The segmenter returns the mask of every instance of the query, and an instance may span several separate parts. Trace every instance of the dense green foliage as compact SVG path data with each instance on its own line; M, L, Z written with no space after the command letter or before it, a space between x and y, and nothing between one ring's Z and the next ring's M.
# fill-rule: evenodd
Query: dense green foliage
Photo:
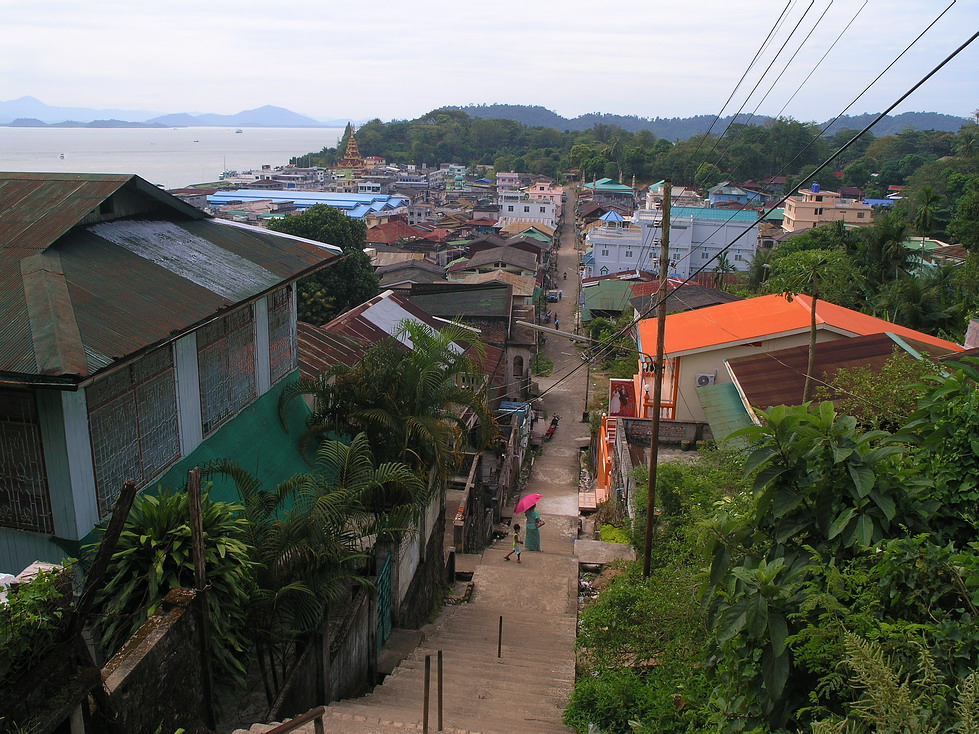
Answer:
M426 487L405 463L393 462L376 465L366 434L360 433L348 444L327 440L320 445L312 471L298 475L270 490L261 487L252 476L225 462L208 467L208 473L220 473L233 478L243 498L248 527L248 539L257 563L253 570L254 586L248 609L248 626L270 705L279 681L285 679L305 636L319 628L332 605L347 597L353 585L368 585L371 555L365 549L366 539L385 541L401 532L427 502Z
M380 156L395 162L433 165L448 162L557 176L574 168L582 171L587 178L609 176L621 179L634 177L643 182L669 177L678 184L692 185L710 153L710 165L741 180L776 175L791 161L793 172L823 160L829 152L826 143L819 139L816 125L782 118L763 125L731 125L723 141L715 134L699 135L673 144L647 130L632 131L598 120L587 130L564 132L549 126L528 127L512 120L473 118L460 110L438 109L411 121L370 121L356 131L361 154ZM332 165L337 161L338 149L328 149L300 157L320 165Z
M304 449L327 437L351 437L361 432L366 434L375 456L382 461L403 461L422 476L434 470L439 477L447 476L456 466L461 451L471 444L478 448L485 446L496 432L483 393L476 390L485 381L476 366L481 347L470 330L449 326L435 333L423 324L404 321L396 335L414 346L407 351L397 339L386 339L372 346L355 366L336 365L318 379L300 381L283 391L282 406L301 395L312 395L315 404L309 427L301 442ZM464 355L457 352L455 342L471 343L472 349ZM468 416L476 416L477 430L470 435L467 421Z
M298 319L316 325L320 325L377 295L379 278L374 274L369 255L364 252L366 229L365 222L348 217L338 209L325 205L315 205L303 213L270 222L269 229L338 246L343 250L343 256L323 270L308 277L298 284Z
M13 683L21 673L44 656L45 652L62 640L63 624L71 599L70 570L66 572L40 572L31 582L8 587L8 597L0 606L0 687Z
M826 375L826 382L817 386L816 395L817 400L833 400L839 412L856 417L859 427L863 430L881 429L894 432L906 425L917 408L918 402L928 390L925 380L938 372L937 365L926 359L918 359L895 346L892 356L877 371L869 366L839 369L833 375Z
M100 614L98 626L107 654L114 654L155 611L168 591L178 587L195 588L188 493L166 489L157 494L141 494L136 498L110 562L106 584L98 591L97 604ZM202 494L205 565L208 587L207 597L211 630L213 666L219 677L229 683L243 681L245 669L244 659L248 648L247 610L254 583L253 577L255 562L249 539L249 523L242 515L242 505L212 501L206 492Z
M924 732L975 731L979 661L979 429L979 362L966 359L944 375L920 375L933 387L915 390L920 398L910 423L898 434L864 429L855 418L838 413L830 403L765 411L762 425L742 432L752 447L743 468L750 488L730 479L739 462L725 453L721 464L662 465L658 474L659 529L654 541L657 581L644 584L637 574L621 574L582 615L582 670L566 719L583 733L591 722L608 732ZM671 677L670 665L642 665L667 649L686 673ZM684 608L671 596L675 588L691 590L700 585L702 606L686 598ZM898 359L882 385L912 378ZM839 380L863 392L875 389L859 375ZM895 422L907 409L906 398L881 398L895 405ZM673 642L694 640L679 652ZM703 637L690 635L695 621Z
M697 597L702 567L708 562L703 524L715 502L728 492L735 491L742 482L738 457L727 453L708 451L696 465L670 461L660 465L658 473L660 520L654 541L651 578L642 579L642 562L630 563L581 614L578 644L580 648L578 679L565 715L566 722L580 732L586 732L590 723L611 734L636 731L646 733L700 731L706 726L704 703L710 694L710 681L703 665L707 635L706 619ZM642 510L637 518L618 529L619 534L630 536L637 549L643 546L644 516ZM636 490L639 507L644 509L646 490L641 481ZM612 520L605 506L599 514Z

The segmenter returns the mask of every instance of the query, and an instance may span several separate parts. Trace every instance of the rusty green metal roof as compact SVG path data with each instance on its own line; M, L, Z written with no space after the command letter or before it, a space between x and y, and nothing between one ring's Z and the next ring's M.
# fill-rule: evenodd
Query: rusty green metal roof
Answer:
M223 312L325 266L340 250L329 245L212 218L137 177L123 175L0 173L0 308L6 317L0 327L0 377L9 381L75 383L112 364L183 333Z

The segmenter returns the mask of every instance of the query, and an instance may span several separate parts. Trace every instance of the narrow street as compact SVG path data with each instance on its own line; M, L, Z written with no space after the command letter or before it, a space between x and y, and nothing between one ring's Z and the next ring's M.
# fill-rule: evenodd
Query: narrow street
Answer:
M562 724L562 714L574 683L578 564L572 550L578 529L579 452L589 441L588 425L580 422L584 405L585 370L578 370L568 379L562 379L581 362L575 344L550 334L543 354L555 364L551 377L538 378L545 417L535 428L543 432L554 413L562 417L553 439L545 443L543 454L536 459L524 493L540 492L543 496L537 508L544 520L541 552L524 551L521 564L502 558L511 548L509 539L498 540L474 559L473 594L469 603L444 608L436 621L424 629L425 639L378 687L364 697L337 702L327 708L326 730L334 734L382 734L397 730L422 730L425 656L430 654L433 667L429 731L437 732L435 660L440 649L444 660L444 731L453 734L472 732L487 734L569 734L572 730ZM558 254L558 288L564 288L564 299L550 305L563 330L572 330L578 265L574 233L574 197L569 194ZM256 724L246 731L256 734L269 730L273 725ZM312 723L296 731L313 734ZM517 515L513 522L524 524L523 515ZM503 626L502 645L499 635L501 617Z

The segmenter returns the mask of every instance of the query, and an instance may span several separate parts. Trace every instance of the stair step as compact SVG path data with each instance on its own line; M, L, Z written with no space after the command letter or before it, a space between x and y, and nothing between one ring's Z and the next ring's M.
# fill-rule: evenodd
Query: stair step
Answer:
M501 678L496 680L486 679L476 682L471 679L458 681L453 684L445 683L443 689L445 698L485 695L490 696L519 697L526 694L530 680L506 680ZM411 682L415 685L407 686L404 678L375 688L366 698L373 700L379 700L405 696L410 692L414 695L420 695L424 685L423 675L417 675ZM534 696L551 701L565 703L573 687L570 682L560 682L555 684L548 680L547 685L533 686ZM436 682L432 681L432 690L436 689Z
M443 710L443 722L448 727L481 733L498 732L502 734L528 734L541 732L567 733L573 731L561 724L560 713L553 717L543 712L517 713L510 709L497 706L475 713L453 709L446 705ZM331 705L326 711L360 717L369 721L403 722L421 728L423 717L421 701L417 700L412 707L346 702ZM435 702L431 701L429 711L430 732L437 730L437 712ZM327 718L327 732L332 731Z
M547 676L551 678L574 680L574 664L572 660L561 664L525 662L508 658L499 659L474 656L459 656L455 661L461 664L459 668L448 668L446 674L451 675L453 670L462 670L464 675L471 677L476 674L503 675L505 670L514 676L526 675L531 676ZM391 676L395 678L401 670L424 670L424 661L409 659L402 662Z

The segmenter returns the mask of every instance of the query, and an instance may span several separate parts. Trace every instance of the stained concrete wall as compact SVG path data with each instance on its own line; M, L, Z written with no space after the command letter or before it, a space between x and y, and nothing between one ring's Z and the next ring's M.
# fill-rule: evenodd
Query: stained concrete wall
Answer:
M102 677L111 707L116 716L119 730L132 734L154 734L162 725L162 731L169 732L181 726L193 732L201 728L202 697L198 617L193 608L196 597L194 590L178 588L170 591L155 614L144 624L102 670Z
M444 502L443 511L439 514L433 527L422 559L409 586L408 591L398 610L394 622L395 626L410 629L418 629L427 623L433 611L442 601L444 593L444 558L443 547L445 527Z

